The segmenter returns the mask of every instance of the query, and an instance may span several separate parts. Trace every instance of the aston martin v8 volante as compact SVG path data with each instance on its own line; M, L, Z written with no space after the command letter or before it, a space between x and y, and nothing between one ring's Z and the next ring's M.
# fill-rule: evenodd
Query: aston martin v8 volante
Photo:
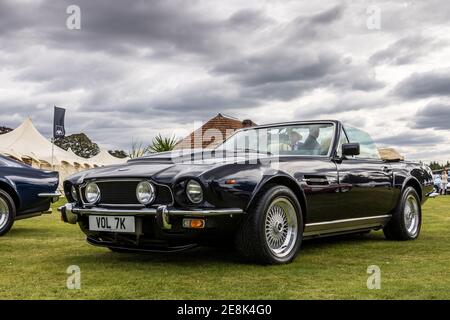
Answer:
M49 209L51 202L56 201L59 197L58 187L59 177L58 172L41 170L33 168L20 162L4 157L0 156L0 236L6 234L11 228L16 220L29 218L41 215L43 213L50 213Z
M287 263L294 259L304 239L383 229L386 238L397 240L414 240L419 236L422 219L421 207L433 187L432 173L427 166L406 161L390 162L381 160L377 149L370 136L363 131L343 125L338 121L302 121L245 128L235 133L215 149L189 152L183 151L156 154L132 160L123 165L99 168L77 174L64 181L64 190L69 203L60 209L64 221L74 224L78 223L90 244L107 247L116 252L145 251L176 251L203 245L234 243L242 257L263 264Z

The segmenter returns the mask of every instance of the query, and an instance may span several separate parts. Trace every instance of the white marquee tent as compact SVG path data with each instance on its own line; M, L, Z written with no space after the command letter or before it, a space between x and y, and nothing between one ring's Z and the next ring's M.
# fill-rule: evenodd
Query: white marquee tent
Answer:
M107 150L103 149L101 149L99 153L95 156L89 159L91 161L94 163L100 163L104 165L111 165L120 164L124 162L124 159L118 158L111 155Z
M0 135L0 154L8 156L27 163L37 168L46 169L52 169L52 143L39 133L33 124L31 119L27 118L21 125L14 130L8 133ZM71 149L67 151L55 145L54 148L53 158L54 170L59 171L61 182L69 175L86 169L108 165L124 163L128 160L117 158L109 154L108 151L102 149L98 155L88 159L77 156Z

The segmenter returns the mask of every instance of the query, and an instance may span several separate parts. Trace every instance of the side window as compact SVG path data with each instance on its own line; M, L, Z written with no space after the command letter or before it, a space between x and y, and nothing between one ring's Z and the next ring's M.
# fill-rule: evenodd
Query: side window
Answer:
M340 137L337 152L337 156L342 157L342 145L347 143L349 142L345 133L343 129L341 129L340 133Z
M358 158L381 159L377 148L370 135L363 131L355 128L345 126L345 130L350 141L350 142L359 143L360 145L360 155L355 157Z

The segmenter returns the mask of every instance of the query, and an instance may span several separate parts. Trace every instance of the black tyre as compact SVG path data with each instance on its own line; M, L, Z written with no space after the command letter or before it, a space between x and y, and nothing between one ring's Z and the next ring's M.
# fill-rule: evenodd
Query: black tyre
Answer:
M241 255L247 260L263 264L281 264L291 262L295 257L301 245L303 232L303 220L301 207L295 194L288 188L284 186L272 186L266 188L257 198L254 205L245 216L236 235L236 246Z
M9 194L4 191L0 189L0 236L2 236L9 232L14 223L15 218L16 214L16 208L13 200Z
M384 228L383 230L386 238L390 240L412 240L417 239L420 233L422 220L421 203L417 193L413 187L408 187L404 190L399 203L393 214L392 218Z

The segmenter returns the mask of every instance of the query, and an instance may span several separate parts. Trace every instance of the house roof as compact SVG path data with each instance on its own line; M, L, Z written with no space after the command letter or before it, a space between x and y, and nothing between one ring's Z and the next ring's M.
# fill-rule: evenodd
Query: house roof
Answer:
M205 123L205 124L177 143L174 149L184 149L207 148L211 148L219 144L237 130L243 128L242 121L236 118L224 115L220 113Z

